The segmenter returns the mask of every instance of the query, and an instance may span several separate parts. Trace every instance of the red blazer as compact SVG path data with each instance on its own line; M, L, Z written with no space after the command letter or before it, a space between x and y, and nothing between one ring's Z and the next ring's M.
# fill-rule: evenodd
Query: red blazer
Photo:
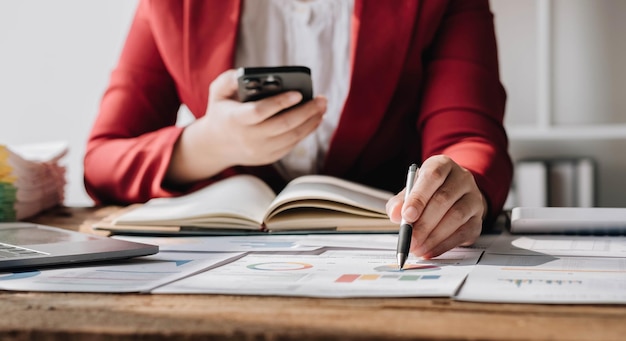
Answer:
M512 173L507 137L502 123L506 96L499 79L496 45L492 15L487 0L430 1L410 0L381 1L356 0L351 29L351 86L337 129L332 139L322 172L396 192L403 189L407 165L438 154L446 154L474 174L478 185L489 200L492 215L500 211L509 189ZM143 202L154 197L174 196L196 188L174 189L164 186L163 181L173 147L183 128L174 126L180 104L185 104L197 118L206 113L209 84L223 71L233 67L242 1L206 0L159 1L141 0L119 61L102 100L100 110L90 135L84 160L85 183L88 194L97 202L122 203ZM249 172L262 177L277 190L285 184L271 166L229 169L198 186L238 172Z

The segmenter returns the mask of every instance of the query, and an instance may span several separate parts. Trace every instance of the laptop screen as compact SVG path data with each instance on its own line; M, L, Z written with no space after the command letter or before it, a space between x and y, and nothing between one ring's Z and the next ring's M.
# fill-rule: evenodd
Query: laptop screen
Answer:
M43 244L63 242L77 242L98 239L86 234L78 234L68 233L62 230L40 228L36 225L24 225L13 228L8 228L0 229L0 242L8 244L19 245L17 246Z

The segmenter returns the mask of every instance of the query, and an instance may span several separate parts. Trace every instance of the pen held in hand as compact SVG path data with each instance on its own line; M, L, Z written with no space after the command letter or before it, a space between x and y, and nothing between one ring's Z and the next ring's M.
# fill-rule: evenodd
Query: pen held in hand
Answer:
M403 217L400 225L397 248L397 252L396 253L399 269L403 269L403 267L409 254L411 238L412 236L412 224L406 222ZM417 164L412 164L409 168L407 176L405 191L404 202L406 203L408 199L409 195L414 183L417 170Z

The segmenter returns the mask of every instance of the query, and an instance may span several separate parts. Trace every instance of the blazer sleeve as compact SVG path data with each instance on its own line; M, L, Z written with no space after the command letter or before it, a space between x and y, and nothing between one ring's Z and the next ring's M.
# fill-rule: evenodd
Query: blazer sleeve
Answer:
M512 166L508 150L508 140L503 124L506 95L505 91L499 80L497 51L493 20L488 1L471 1L463 0L450 2L433 42L426 54L425 77L424 91L418 127L422 133L423 159L439 154L448 155L459 164L473 173L478 186L486 197L490 207L486 224L490 224L501 210L508 194L512 176Z
M149 4L145 1L141 1L137 9L117 66L110 75L110 81L101 101L99 112L89 136L84 161L84 181L87 192L97 203L118 203L122 204L145 201L152 197L161 196L171 196L176 194L163 186L163 181L170 159L173 147L183 129L175 125L180 102L174 81L168 72L153 38L148 16Z

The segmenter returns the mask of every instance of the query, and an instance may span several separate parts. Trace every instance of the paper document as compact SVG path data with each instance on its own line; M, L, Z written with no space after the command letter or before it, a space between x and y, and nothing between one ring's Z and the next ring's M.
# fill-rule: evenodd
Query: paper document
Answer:
M365 248L387 250L395 250L398 238L398 233L392 233L390 234L312 234L300 236L299 235L298 244L310 246L348 248Z
M158 245L160 250L165 251L213 252L240 252L263 251L310 251L320 249L320 246L309 246L298 244L302 236L272 236L268 235L254 236L209 237L156 237L134 236L120 236L113 236L113 238L142 243Z
M152 293L197 293L329 297L428 297L441 296L446 297L454 295L468 273L478 261L482 251L474 250L454 249L435 259L427 260L410 260L402 271L398 270L394 251L327 251L319 255L249 254L231 263L184 279L156 289Z
M298 239L297 243L301 245L325 247L348 248L391 250L396 250L398 239L398 233L391 233L387 234L311 234L302 236ZM460 247L463 249L469 249L484 250L488 248L499 235L481 235L472 246Z
M582 256L603 257L626 257L626 237L617 237L575 236L533 235L523 236L502 234L487 251L490 253L528 255Z
M66 168L60 161L68 152L67 143L59 142L57 143L48 143L13 146L0 145L0 221L17 221L31 217L44 210L60 204L64 201L64 189L66 182L65 176Z
M0 273L0 289L22 291L69 292L96 292L111 293L134 292L147 292L156 287L201 271L228 260L243 255L239 253L179 253L161 252L155 255L137 258L96 266L78 266L70 268L62 268L10 273Z
M470 273L460 292L456 298L460 300L491 302L536 303L591 303L622 304L626 303L626 263L623 258L585 257L557 257L546 255L517 255L485 254L482 258L479 265Z

